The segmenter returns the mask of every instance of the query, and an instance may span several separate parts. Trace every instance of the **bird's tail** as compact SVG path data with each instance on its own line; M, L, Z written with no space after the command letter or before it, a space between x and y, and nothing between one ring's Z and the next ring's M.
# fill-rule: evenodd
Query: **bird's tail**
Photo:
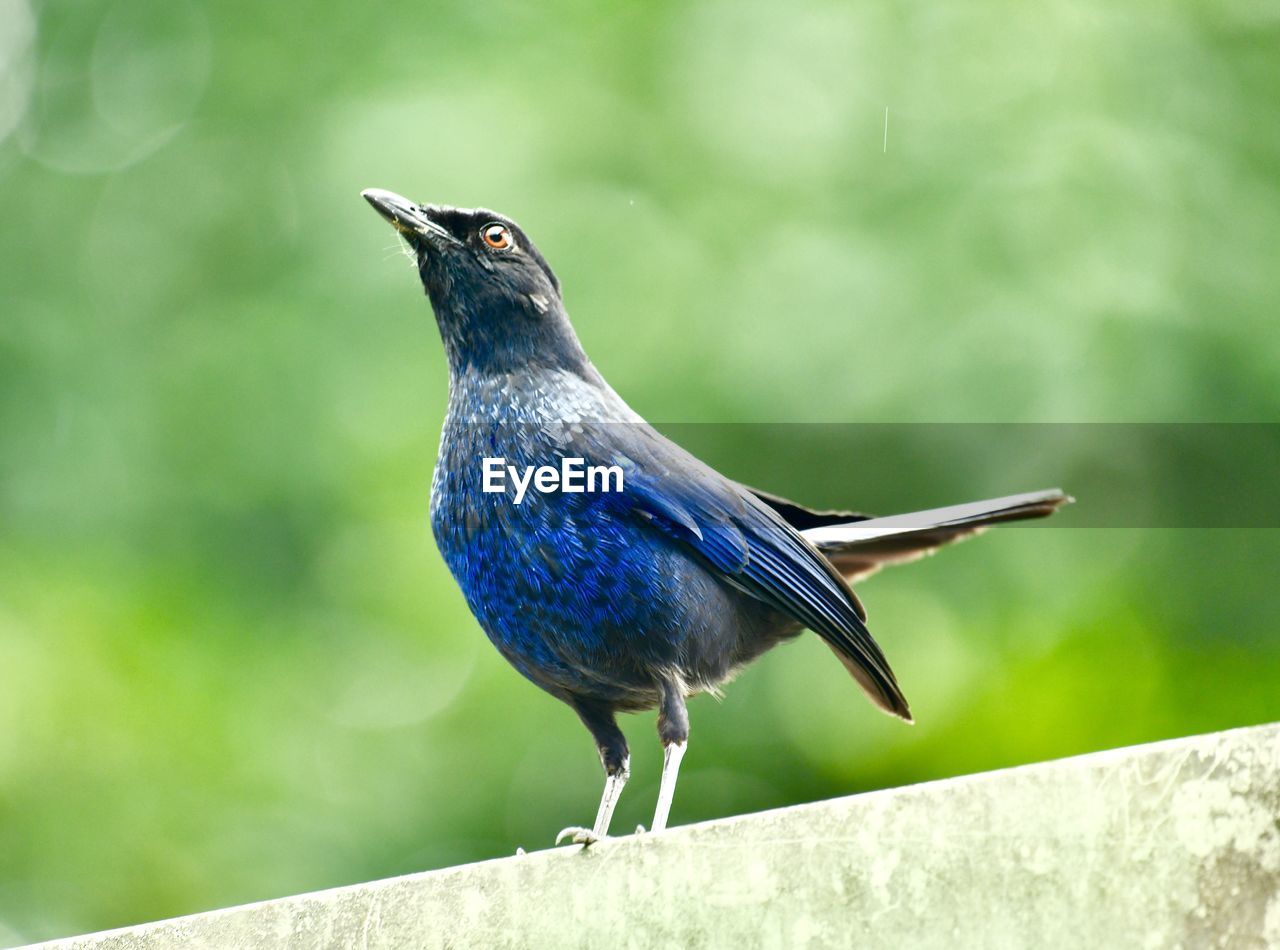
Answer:
M850 582L866 577L884 566L915 560L933 552L938 548L978 533L989 526L1003 522L1045 517L1074 500L1057 488L887 517L840 516L835 513L816 515L823 523L806 525L801 532Z

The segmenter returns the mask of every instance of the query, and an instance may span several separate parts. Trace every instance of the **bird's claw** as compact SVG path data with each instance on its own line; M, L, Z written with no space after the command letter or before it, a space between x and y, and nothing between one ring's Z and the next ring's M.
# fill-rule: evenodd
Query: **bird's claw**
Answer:
M645 826L642 824L636 825L635 834L638 835L643 835L647 833Z
M588 846L601 840L601 836L597 835L592 829L578 826L570 826L560 831L555 840L555 844L560 844L562 840L569 838L571 843Z

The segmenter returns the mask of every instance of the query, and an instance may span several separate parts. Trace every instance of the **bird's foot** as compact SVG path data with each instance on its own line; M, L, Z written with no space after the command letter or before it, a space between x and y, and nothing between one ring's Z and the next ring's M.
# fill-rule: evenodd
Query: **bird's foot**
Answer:
M637 835L643 835L647 833L645 826L642 824L636 826L635 833Z
M560 831L555 840L557 845L567 838L574 844L588 846L602 840L602 836L597 835L592 829L578 826L570 826Z

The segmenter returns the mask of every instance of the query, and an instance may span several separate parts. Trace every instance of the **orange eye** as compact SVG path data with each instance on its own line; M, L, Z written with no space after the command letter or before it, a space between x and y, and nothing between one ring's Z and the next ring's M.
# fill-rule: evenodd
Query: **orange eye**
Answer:
M493 223L484 227L481 231L481 236L484 242L493 249L502 250L510 248L514 242L510 230L502 224Z

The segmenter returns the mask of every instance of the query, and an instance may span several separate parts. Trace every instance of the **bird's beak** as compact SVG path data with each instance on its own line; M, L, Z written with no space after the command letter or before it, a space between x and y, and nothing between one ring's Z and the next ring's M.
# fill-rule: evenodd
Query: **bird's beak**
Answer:
M428 210L395 193L379 189L365 189L361 194L379 214L383 216L399 233L410 239L421 238L437 245L441 242L457 245L462 244L443 227L431 219Z

